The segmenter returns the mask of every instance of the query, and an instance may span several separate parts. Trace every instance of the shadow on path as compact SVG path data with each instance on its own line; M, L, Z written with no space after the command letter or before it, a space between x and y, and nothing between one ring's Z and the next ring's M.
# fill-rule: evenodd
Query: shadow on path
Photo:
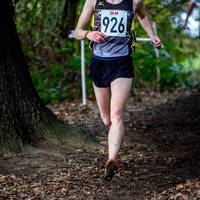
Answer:
M123 165L124 177L117 181L117 185L124 186L124 190L118 190L114 187L112 193L113 197L110 195L108 199L115 199L117 195L121 199L128 199L128 194L131 199L151 199L155 194L176 186L178 184L184 183L189 179L200 179L200 93L196 93L189 95L182 95L177 99L140 112L129 112L130 120L134 125L131 127L127 128L128 136L127 146L123 147L123 154L124 158ZM130 122L125 125L128 127Z

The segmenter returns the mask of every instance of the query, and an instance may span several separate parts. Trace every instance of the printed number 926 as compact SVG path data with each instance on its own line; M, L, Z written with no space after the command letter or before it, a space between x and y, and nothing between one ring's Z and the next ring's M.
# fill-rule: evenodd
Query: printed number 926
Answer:
M118 19L115 17L113 17L109 19L108 17L104 17L103 20L103 24L105 27L104 32L106 33L108 30L109 27L110 29L109 32L111 33L115 33L120 32L118 33L123 33L125 29L125 25L122 23L124 19L125 18L121 18L120 22L118 24ZM110 24L110 27L109 26Z

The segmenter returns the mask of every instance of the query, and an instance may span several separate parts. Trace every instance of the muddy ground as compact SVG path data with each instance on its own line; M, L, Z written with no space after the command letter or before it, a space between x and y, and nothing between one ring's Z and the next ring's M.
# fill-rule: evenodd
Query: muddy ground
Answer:
M93 148L78 148L74 149L64 143L52 142L43 143L37 148L28 148L22 153L16 155L12 154L6 155L0 157L0 200L13 199L19 200L23 199L30 200L42 199L51 200L55 199L80 200L158 200L177 199L195 200L200 199L200 91L180 91L172 94L144 93L140 93L140 98L132 97L129 100L126 111L124 115L126 131L126 136L124 145L120 153L121 165L120 175L115 177L111 182L106 182L102 181L104 164L107 158L107 131L104 127L99 117L98 109L94 101L89 101L88 111L83 111L80 106L80 102L64 102L57 106L48 105L58 117L69 123L80 127L85 131L96 136L100 140L100 145Z

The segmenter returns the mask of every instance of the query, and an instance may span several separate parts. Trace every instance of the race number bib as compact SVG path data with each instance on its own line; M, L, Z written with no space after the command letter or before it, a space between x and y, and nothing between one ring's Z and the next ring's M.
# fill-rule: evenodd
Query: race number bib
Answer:
M115 10L102 10L101 13L101 32L107 35L107 36L111 36L126 37L127 23L127 11Z

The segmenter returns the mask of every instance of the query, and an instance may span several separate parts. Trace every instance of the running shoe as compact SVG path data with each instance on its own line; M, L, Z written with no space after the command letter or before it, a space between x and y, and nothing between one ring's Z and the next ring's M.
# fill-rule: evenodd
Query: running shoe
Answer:
M114 160L110 159L112 160L108 160L106 164L105 169L104 180L109 181L111 181L115 174L119 173L119 162L118 160Z

